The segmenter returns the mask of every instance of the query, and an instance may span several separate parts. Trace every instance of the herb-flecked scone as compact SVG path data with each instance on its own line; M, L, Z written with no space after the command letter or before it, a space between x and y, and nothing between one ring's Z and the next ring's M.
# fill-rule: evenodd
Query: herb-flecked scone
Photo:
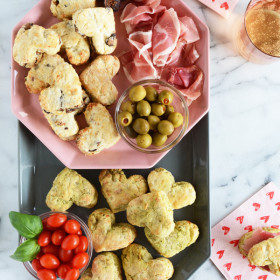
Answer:
M53 15L59 19L64 20L73 18L72 17L73 13L81 9L89 8L93 8L96 4L96 0L51 0L51 4L50 9Z
M166 280L171 278L174 272L173 264L169 260L165 258L161 258L153 259L152 255L148 251L144 246L140 245L134 243L128 246L127 248L123 249L121 257L124 271L127 280Z
M79 131L76 141L78 147L84 154L89 155L93 155L101 152L103 149L108 148L114 145L119 141L120 137L118 133L114 122L112 117L106 107L101 104L97 103L89 103L84 113L86 121L89 126Z
M33 25L31 22L22 26L18 32L15 38L13 49L13 58L18 64L27 68L32 68L35 64L39 63L44 53L51 55L53 55L59 52L61 45L61 41L59 35L54 31L50 29L46 29L42 27L37 25Z
M173 218L173 211L171 205L167 196L165 192L159 191L160 192L155 192L144 194L130 201L127 207L127 220L133 225L141 227L145 227L149 228L152 233L160 237L165 237L169 235L174 229L175 225Z
M83 86L87 92L90 96L92 100L96 101L106 106L113 104L117 98L118 92L115 86L111 80L118 73L120 66L119 60L116 56L108 55L101 55L96 58L91 64L86 67L80 75L80 79Z
M87 208L92 208L97 204L98 195L97 191L93 185L79 174L75 171L67 168L65 168L58 174L53 183L52 187L47 195L46 199L46 203L49 208L53 211L59 211L63 212L70 208L73 204L73 203L79 206Z
M147 192L147 183L144 177L140 175L133 175L128 178L121 169L113 169L109 170L102 170L99 176L99 181L101 185L101 190L103 195L107 201L112 212L115 213L126 210L128 203L135 198Z
M189 205L193 204L196 198L196 193L194 187L190 183L186 182L175 182L174 176L170 172L163 168L157 168L149 174L147 179L149 187L151 192L158 191L164 191L167 195L171 204L173 209L179 209Z
M110 8L97 7L99 8L94 8L82 9L78 11L73 14L73 22L77 31L81 34L91 38L90 40L94 49L97 54L111 54L115 49L117 45L116 31L114 15L113 10Z
M136 232L135 228L131 225L127 223L116 223L114 214L111 210L106 208L96 210L91 213L88 219L88 226L92 236L92 241L93 247L96 252L109 251L113 251L124 248L133 242L136 237Z
M199 235L199 231L198 226L188 221L184 220L185 221L179 221L175 222L175 227L173 231L167 236L163 238L157 236L151 233L151 231L147 227L144 229L146 237L153 247L163 256L168 258L172 257L180 252L192 244L196 241Z
M62 42L61 50L64 50L70 63L74 65L80 65L85 63L89 60L90 54L90 48L88 40L78 33L76 32L73 24L71 20L68 20L55 24L50 28L58 33Z
M92 269L87 270L86 273L83 273L80 280L122 280L122 274L121 263L118 257L118 256L111 252L104 252L95 257L92 263Z

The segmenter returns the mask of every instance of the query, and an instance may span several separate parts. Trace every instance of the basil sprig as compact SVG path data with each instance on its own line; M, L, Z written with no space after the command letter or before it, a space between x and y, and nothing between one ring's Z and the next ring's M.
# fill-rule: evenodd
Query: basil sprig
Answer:
M40 217L33 215L23 214L18 212L12 211L9 214L9 216L11 223L16 229L19 233L22 236L28 239L34 238L38 236L42 231L43 229L43 225L41 220Z
M40 247L38 244L36 239L30 239L28 240L27 240L18 247L14 254L10 256L13 259L21 262L32 261L37 255L40 251Z

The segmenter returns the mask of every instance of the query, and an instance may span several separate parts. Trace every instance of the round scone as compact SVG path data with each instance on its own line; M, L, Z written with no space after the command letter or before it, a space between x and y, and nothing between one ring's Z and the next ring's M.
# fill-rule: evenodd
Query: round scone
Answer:
M132 244L125 248L122 252L121 256L123 267L125 274L127 280L166 280L171 278L174 272L173 264L169 260L165 258L161 258L153 259L152 255L148 251L144 246L136 244Z
M157 168L152 171L149 174L147 179L149 187L151 191L163 191L167 193L170 191L170 187L175 183L175 179L171 172L163 168Z
M54 31L50 29L46 29L42 27L37 25L33 25L31 22L22 26L18 32L15 39L13 49L13 58L18 64L27 68L31 68L41 60L43 54L53 55L59 52L61 45L61 41L59 35Z
M199 235L199 231L198 226L188 221L183 221L179 221L175 222L175 227L173 231L167 236L163 238L157 236L151 233L151 231L147 227L144 229L146 237L153 247L163 256L168 258L172 257L180 252L192 244L196 241Z

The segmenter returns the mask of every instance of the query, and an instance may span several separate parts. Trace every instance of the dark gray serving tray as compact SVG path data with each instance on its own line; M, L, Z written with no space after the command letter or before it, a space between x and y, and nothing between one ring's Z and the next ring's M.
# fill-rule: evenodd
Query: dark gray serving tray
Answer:
M170 259L174 266L175 272L172 279L181 280L187 279L210 255L210 226L209 203L209 175L208 114L182 139L182 141L170 151L154 168L137 170L130 169L124 171L127 176L134 174L141 174L146 177L150 171L157 167L162 167L172 172L175 177L176 181L189 181L194 185L197 193L197 199L193 205L174 211L174 218L176 221L181 220L189 220L198 225L200 231L200 235L197 242ZM21 212L33 214L39 214L49 211L45 203L45 198L50 188L55 177L64 167L60 161L26 128L19 122L19 204ZM96 186L99 192L99 197L98 204L92 209L87 209L75 206L68 210L76 214L86 221L90 213L95 209L108 206L100 191L100 185L98 180L99 170L78 170L78 172ZM144 245L155 258L160 256L147 241L142 228L137 228L138 235L135 242ZM116 214L116 222L126 221L126 216L125 212ZM120 256L121 250L115 252ZM94 253L93 258L97 255Z

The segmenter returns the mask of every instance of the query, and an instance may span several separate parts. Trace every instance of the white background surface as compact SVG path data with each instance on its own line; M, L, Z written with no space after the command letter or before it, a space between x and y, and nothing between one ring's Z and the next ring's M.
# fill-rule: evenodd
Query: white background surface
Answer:
M273 181L280 186L280 68L280 63L265 66L253 64L242 59L235 50L232 40L233 29L237 18L243 13L249 0L241 0L228 20L222 18L195 0L184 0L209 27L211 35L211 48L210 52L211 72L210 145L211 207L211 225L215 224L268 182ZM8 257L15 250L18 240L17 232L11 227L8 218L8 211L18 209L17 146L17 119L11 114L10 97L11 93L10 80L11 31L13 27L37 2L36 0L8 0L1 6L0 29L0 125L1 129L0 148L0 278L8 280L21 279L31 279L22 264L15 262ZM207 261L190 279L195 280L212 280L224 279L211 262Z

